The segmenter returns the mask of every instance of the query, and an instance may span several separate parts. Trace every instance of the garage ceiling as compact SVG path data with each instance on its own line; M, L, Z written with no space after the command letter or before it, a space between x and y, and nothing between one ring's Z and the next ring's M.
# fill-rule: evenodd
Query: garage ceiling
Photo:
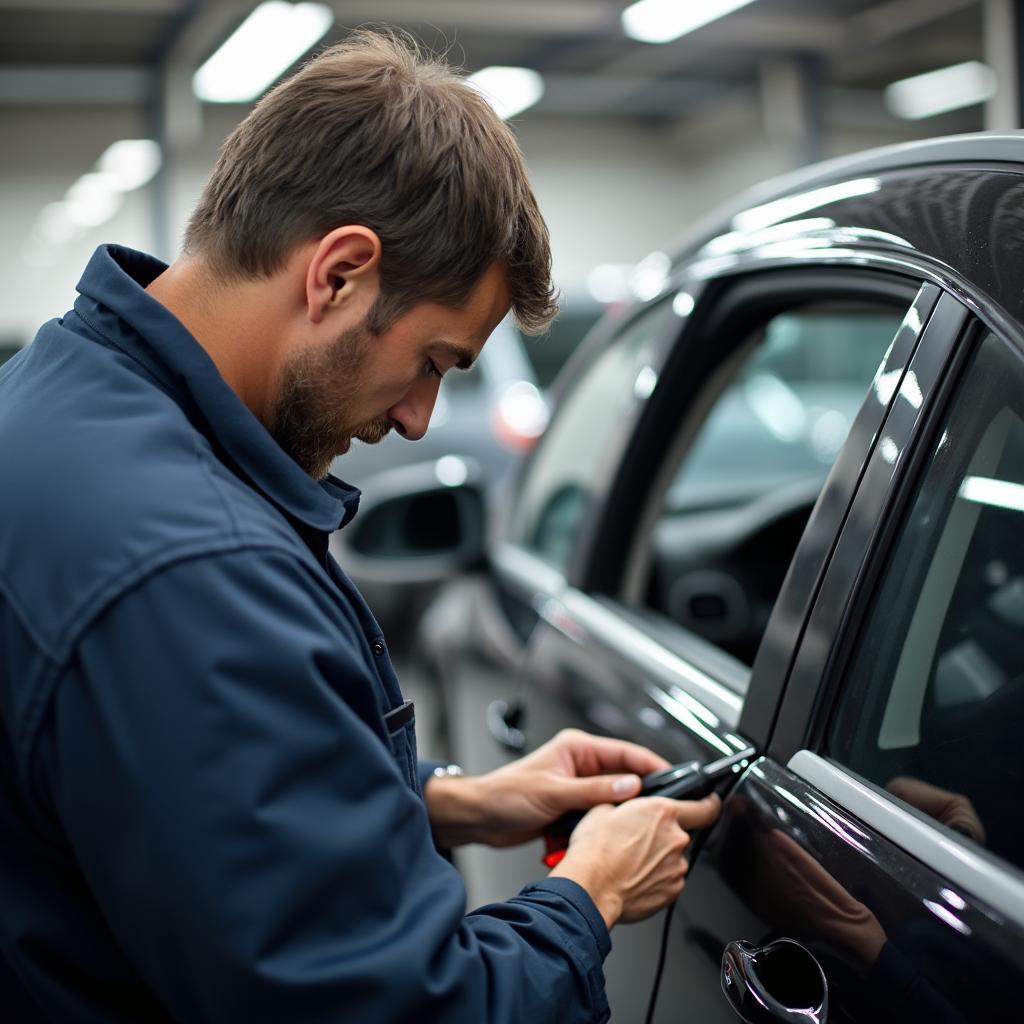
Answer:
M442 48L471 71L490 64L524 65L543 73L547 87L543 99L527 116L612 116L677 121L694 116L717 97L763 85L766 65L789 60L813 71L813 81L833 95L875 99L886 84L908 75L983 56L982 16L980 0L762 0L666 45L646 45L626 38L619 24L626 0L333 0L336 23L324 42L340 39L349 28L366 23L387 23L407 28L432 47ZM0 0L0 104L7 106L86 103L108 105L143 104L153 71L171 62L184 69L198 66L255 5L237 0Z

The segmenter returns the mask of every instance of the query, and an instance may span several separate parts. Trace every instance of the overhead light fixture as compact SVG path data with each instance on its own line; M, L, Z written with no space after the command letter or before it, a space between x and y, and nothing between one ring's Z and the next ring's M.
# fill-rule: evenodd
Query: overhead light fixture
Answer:
M193 75L193 91L199 99L209 102L247 102L255 99L297 60L323 37L333 22L334 13L328 5L313 2L291 3L284 0L267 0L258 6L209 59Z
M626 301L630 296L629 278L634 269L632 264L600 264L591 269L587 277L587 288L591 296L597 301L603 304L610 304Z
M97 227L111 218L120 208L123 202L123 194L119 188L116 179L110 175L95 172L82 175L68 190L65 199L67 213L72 223L84 228Z
M749 4L752 0L652 0L640 0L624 10L621 16L622 25L626 35L635 40L650 43L666 43L682 36Z
M469 76L467 80L486 98L500 118L506 120L533 106L544 93L544 82L540 74L529 68L505 66L489 66Z
M119 189L124 192L132 191L148 183L156 173L161 163L161 152L159 144L152 139L124 139L116 142L109 146L100 157L96 166L98 171L109 176L116 181Z
M963 63L915 76L892 83L885 89L884 100L891 113L904 119L919 120L987 101L995 95L998 87L996 76L992 69L977 60Z
M50 247L59 247L72 240L77 232L77 227L70 217L67 201L48 203L39 214L34 225L34 240Z

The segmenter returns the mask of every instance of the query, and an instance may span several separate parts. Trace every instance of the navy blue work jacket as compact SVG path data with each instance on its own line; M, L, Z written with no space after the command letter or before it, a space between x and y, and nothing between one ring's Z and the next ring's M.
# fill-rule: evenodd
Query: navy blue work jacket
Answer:
M143 290L165 267L140 253L113 246L99 248L83 276L73 312L44 326L33 343L0 369L0 1014L5 1021L113 1022L427 1022L469 1024L605 1021L602 964L611 943L588 894L567 879L542 880L506 902L465 914L465 889L456 871L434 845L417 773L413 725L390 730L384 716L403 699L374 617L327 551L327 534L354 515L359 493L330 478L319 484L302 473L234 394L184 325Z

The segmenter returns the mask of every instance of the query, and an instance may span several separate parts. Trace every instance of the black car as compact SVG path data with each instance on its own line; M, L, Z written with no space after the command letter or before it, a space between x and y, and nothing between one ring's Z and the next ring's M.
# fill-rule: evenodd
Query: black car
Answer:
M733 757L721 820L696 844L686 888L668 924L667 951L653 1018L662 1024L748 1021L993 1022L1024 1020L1024 818L1019 787L1024 771L1024 135L984 134L896 147L820 165L747 196L664 260L657 295L597 328L559 379L552 424L495 520L483 565L477 507L458 487L432 496L451 516L446 548L430 554L439 572L466 567L441 593L423 623L423 641L448 707L451 756L483 771L571 726L636 740L675 762ZM644 1021L656 976L664 914L644 924L617 929L606 972L615 1022ZM507 895L517 881L542 874L539 849L511 853L469 852L462 860L472 891ZM499 863L500 886L487 881Z

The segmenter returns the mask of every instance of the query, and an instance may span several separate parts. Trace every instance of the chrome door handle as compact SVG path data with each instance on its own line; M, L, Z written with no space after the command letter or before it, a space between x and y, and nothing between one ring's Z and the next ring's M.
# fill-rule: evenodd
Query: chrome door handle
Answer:
M525 714L525 707L521 701L494 700L488 706L486 714L487 726L492 736L501 747L514 754L520 754L526 749L526 737L521 728Z
M734 1010L746 1024L774 1024L781 1021L790 1024L828 1024L828 987L824 973L815 957L803 945L783 937L762 947L740 940L729 942L722 957L721 982L724 994Z

